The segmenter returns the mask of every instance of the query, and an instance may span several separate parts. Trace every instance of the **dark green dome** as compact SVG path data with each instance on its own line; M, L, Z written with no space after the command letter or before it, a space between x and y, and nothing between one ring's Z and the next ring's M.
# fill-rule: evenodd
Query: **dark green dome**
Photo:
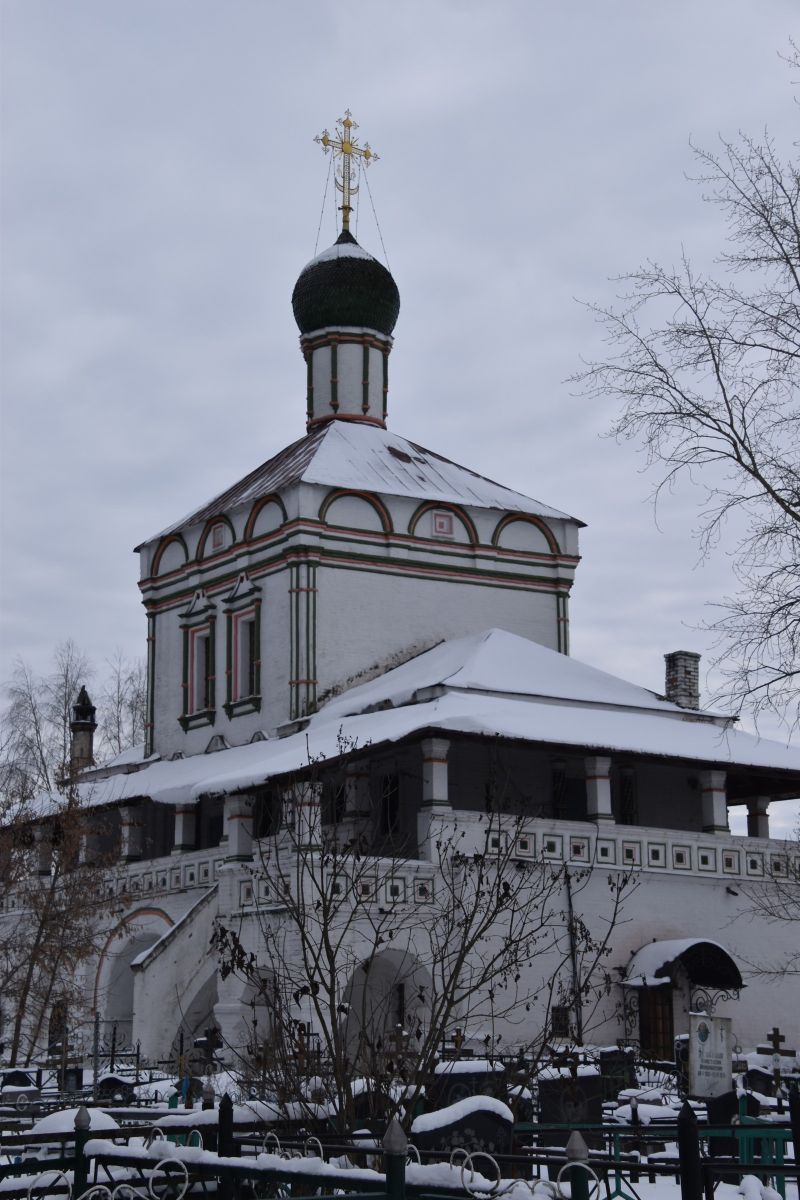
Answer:
M398 289L390 272L358 244L350 232L343 230L335 244L305 266L298 279L292 295L293 314L302 335L330 326L366 327L388 336L392 333L399 313L400 301Z

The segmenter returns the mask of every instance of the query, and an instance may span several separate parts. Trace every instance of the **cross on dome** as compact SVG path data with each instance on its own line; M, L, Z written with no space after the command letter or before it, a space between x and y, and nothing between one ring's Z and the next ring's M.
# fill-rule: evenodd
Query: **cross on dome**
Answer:
M324 153L332 151L337 161L335 183L336 187L342 194L343 201L341 206L343 231L349 231L350 215L352 210L351 197L358 192L358 185L353 182L353 158L359 160L366 166L380 157L371 150L368 141L361 147L354 132L360 127L352 118L351 110L347 109L344 116L336 120L337 136L331 136L326 129L313 140L322 146Z

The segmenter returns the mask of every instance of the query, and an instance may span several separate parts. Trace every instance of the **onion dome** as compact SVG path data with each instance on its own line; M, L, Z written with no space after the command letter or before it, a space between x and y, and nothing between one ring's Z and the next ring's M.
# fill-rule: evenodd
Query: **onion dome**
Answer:
M360 246L348 230L343 230L334 245L307 264L299 276L292 295L292 304L296 322L303 335L331 326L368 328L388 337L392 333L399 313L400 299L396 283L387 268Z

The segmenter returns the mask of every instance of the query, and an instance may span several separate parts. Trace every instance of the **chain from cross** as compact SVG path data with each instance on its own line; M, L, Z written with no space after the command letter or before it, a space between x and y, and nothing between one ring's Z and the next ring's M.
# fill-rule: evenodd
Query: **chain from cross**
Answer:
M342 231L349 231L350 217L352 210L351 199L358 191L358 185L354 182L353 171L353 159L360 160L366 166L380 157L370 148L368 141L361 147L354 132L360 127L352 118L351 110L347 109L344 116L336 121L337 135L332 137L326 128L322 134L315 137L314 141L322 146L324 153L332 152L337 161L335 183L336 187L342 194Z

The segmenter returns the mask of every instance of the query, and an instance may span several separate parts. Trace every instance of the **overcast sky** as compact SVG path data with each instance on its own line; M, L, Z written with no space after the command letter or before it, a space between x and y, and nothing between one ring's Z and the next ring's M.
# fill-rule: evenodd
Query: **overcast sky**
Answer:
M797 132L791 70L779 59L798 30L796 3L785 0L671 0L670 4L428 0L271 3L265 0L2 0L2 653L0 679L7 679L16 654L45 670L55 642L70 636L100 663L118 648L131 658L143 655L145 628L132 547L215 494L304 433L305 375L289 301L295 278L315 248L328 160L311 139L349 106L381 160L370 171L372 193L402 304L390 369L390 426L399 433L588 522L571 608L573 655L648 687L663 687L663 652L678 647L708 652L711 638L698 627L731 584L728 546L700 565L692 536L698 496L686 488L666 500L654 522L648 480L634 451L602 437L616 410L575 397L565 379L602 348L592 318L577 301L610 301L616 290L610 278L650 257L668 265L685 250L698 265L709 266L722 245L722 218L685 176L693 170L689 140L712 148L718 136L769 129L786 156ZM382 251L365 192L357 234L368 250ZM335 240L335 213L328 206L319 247Z

